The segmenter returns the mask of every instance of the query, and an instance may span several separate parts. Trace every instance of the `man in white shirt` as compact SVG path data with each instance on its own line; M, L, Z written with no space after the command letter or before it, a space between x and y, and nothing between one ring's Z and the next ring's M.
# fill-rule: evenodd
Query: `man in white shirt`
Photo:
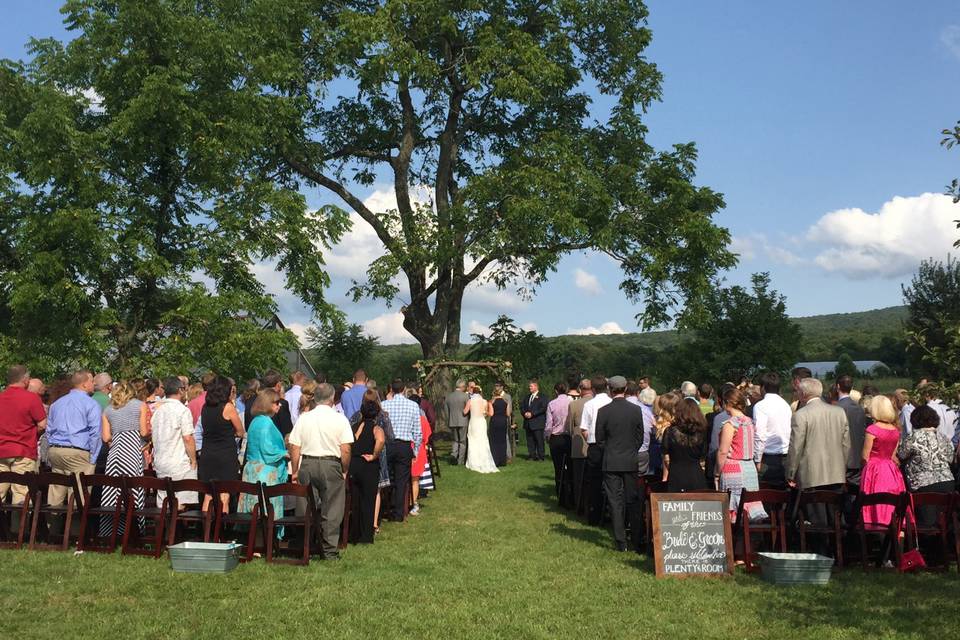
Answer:
M299 418L300 410L299 406L302 393L302 384L306 381L307 377L302 371L296 371L291 376L292 385L286 392L284 397L289 405L291 419L291 423L295 424Z
M195 428L190 410L182 401L183 386L179 377L168 377L163 381L164 397L155 403L151 419L151 437L153 444L153 465L158 478L168 477L174 480L197 479L197 457L196 444L194 436ZM193 504L198 502L198 494L194 492L177 492L177 498L180 504Z
M758 466L759 480L776 486L782 489L786 487L785 466L786 457L789 451L792 413L789 403L779 395L781 380L777 372L767 372L761 376L760 382L764 393L763 397L754 407L753 416L755 427L754 459Z
M941 401L940 396L940 391L937 385L928 383L920 388L920 392L923 398L926 399L926 405L933 409L941 420L937 431L942 434L956 446L958 445L958 436L960 433L957 428L958 418L957 413Z
M316 408L300 416L289 436L289 447L291 458L292 476L296 482L312 487L319 507L323 559L339 559L338 546L340 529L344 513L345 495L345 483L351 455L351 444L355 441L348 419L334 409L335 390L331 384L324 383L317 386L315 397L318 404Z
M600 408L610 404L612 400L607 393L607 379L603 376L596 376L591 379L591 385L595 396L584 404L580 426L581 433L588 445L587 450L585 488L588 524L599 525L602 519L603 493L603 452L596 442L596 423L597 413Z

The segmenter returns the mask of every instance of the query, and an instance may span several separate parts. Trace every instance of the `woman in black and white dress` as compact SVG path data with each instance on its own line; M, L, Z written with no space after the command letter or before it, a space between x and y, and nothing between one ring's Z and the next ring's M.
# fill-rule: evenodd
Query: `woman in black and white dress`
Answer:
M144 467L144 460L142 448L143 439L150 435L147 404L135 398L136 392L133 386L127 382L121 382L114 386L109 403L103 412L101 432L102 439L109 447L106 463L106 475L118 477L138 477L143 475ZM101 500L101 505L113 505L121 498L120 489L113 487L104 487ZM109 536L112 528L112 517L102 517L100 525L100 536ZM140 509L144 507L144 496L142 490L136 488L133 492L135 508ZM120 521L120 532L123 532L124 522Z

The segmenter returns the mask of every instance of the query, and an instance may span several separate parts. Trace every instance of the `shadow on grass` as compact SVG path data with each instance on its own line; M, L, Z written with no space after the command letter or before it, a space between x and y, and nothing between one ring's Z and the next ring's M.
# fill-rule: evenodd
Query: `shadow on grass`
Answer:
M538 504L547 511L556 513L571 514L572 512L560 507L558 503L554 487L551 483L551 485L538 485L528 486L518 493L519 498Z

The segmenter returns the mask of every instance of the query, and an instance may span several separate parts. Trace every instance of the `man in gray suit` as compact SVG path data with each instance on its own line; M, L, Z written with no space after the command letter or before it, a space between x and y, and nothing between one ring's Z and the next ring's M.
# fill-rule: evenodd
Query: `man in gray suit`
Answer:
M850 439L850 449L846 465L846 481L851 494L855 496L859 492L860 478L862 462L862 451L865 437L866 421L865 411L850 396L853 386L853 379L846 374L837 378L838 406L845 411L849 427Z
M799 399L802 407L793 416L791 424L791 434L787 461L786 476L788 485L803 490L841 490L846 479L847 461L851 452L850 431L845 411L841 408L824 402L821 397L823 390L822 384L816 377L799 380L798 389ZM826 504L807 505L805 516L810 523L823 526L827 523Z
M445 400L445 405L449 427L453 437L452 449L451 454L453 459L452 464L464 464L466 455L465 432L469 418L463 412L469 397L465 391L466 385L465 380L457 380L455 390L448 394Z

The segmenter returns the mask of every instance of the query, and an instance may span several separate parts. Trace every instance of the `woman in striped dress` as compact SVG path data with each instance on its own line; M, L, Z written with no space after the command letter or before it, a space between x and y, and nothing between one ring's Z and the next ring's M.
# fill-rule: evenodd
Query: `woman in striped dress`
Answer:
M127 382L121 382L113 387L109 405L105 408L102 418L102 439L109 447L106 463L106 474L110 476L138 477L143 475L144 465L142 450L142 440L149 435L149 428L147 404L135 398L135 389ZM119 489L114 487L104 487L101 500L102 505L113 505L121 498ZM110 517L101 517L100 536L109 536L111 532L112 522ZM143 491L138 489L133 492L135 508L140 509L145 505ZM123 532L124 522L120 521L120 532Z
M721 426L716 466L716 477L719 491L730 491L730 508L732 522L736 518L743 489L754 492L760 488L754 458L754 441L755 427L753 421L745 415L746 400L742 391L733 387L723 393L722 402L729 417ZM744 512L751 521L761 519L766 516L762 503L755 502L744 505Z

